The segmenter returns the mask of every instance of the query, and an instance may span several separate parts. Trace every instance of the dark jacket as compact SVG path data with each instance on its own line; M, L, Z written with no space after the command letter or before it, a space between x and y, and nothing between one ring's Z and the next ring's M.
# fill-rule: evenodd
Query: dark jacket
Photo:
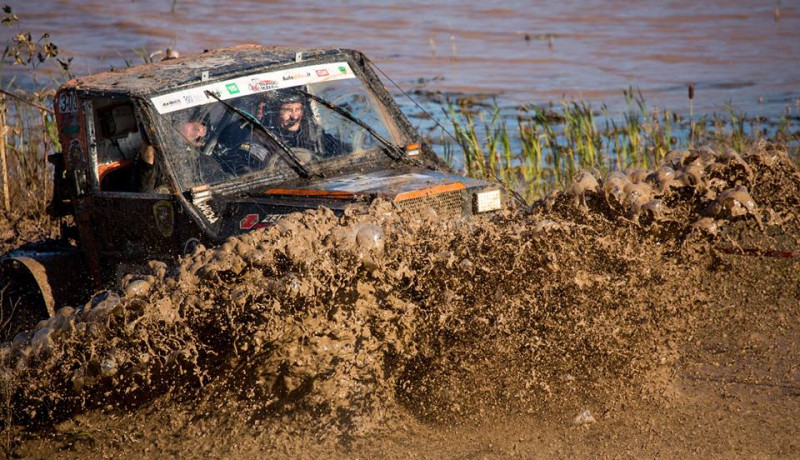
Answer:
M131 179L131 192L149 193L154 191L156 187L156 180L158 176L157 169L159 168L154 164L149 164L138 158L134 161L133 173Z

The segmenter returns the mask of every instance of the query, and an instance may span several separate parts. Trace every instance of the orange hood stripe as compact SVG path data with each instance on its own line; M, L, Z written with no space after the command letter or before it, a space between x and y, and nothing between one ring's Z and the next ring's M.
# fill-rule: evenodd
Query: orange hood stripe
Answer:
M358 193L346 191L297 189L288 189L276 188L267 190L263 193L267 195L300 196L336 199L351 199L358 195ZM459 181L455 183L440 185L426 189L410 191L398 194L394 199L396 202L453 191L466 189L465 185Z
M393 201L398 202L410 199L433 195L453 191L466 189L465 185L459 181L455 183L441 185L426 189L412 191L398 194Z
M356 193L344 191L313 190L302 189L269 189L264 194L271 195L307 196L310 196L323 198L342 199L351 199L356 196Z

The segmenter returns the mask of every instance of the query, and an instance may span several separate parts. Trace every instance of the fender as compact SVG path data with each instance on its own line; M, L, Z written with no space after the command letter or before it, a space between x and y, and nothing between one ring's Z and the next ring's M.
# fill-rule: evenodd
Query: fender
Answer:
M3 257L2 264L18 272L23 270L35 280L38 290L47 312L48 317L54 315L55 302L45 266L36 260L30 257L20 255L20 256Z
M5 255L0 258L0 266L10 268L18 272L25 271L35 282L48 315L53 315L58 306L80 301L91 287L91 279L88 275L83 251L75 247L48 241L24 246Z

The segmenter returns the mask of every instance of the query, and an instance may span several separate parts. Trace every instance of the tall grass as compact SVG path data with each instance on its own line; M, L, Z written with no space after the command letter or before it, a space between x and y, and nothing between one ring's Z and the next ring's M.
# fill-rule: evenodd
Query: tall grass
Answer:
M58 47L51 42L48 34L44 34L35 41L29 32L18 31L6 46L0 59L0 76L5 76L11 70L25 78L25 86L18 85L16 76L10 78L0 90L0 176L2 199L0 205L5 212L30 216L47 220L46 207L52 192L52 173L47 161L47 155L59 149L57 128L51 105L58 81L51 80L52 74L68 77L70 60L58 59ZM9 6L2 9L4 15L0 22L5 27L14 27L19 22Z
M580 168L598 171L653 168L671 150L688 148L699 143L728 145L739 151L760 139L764 134L763 119L748 117L727 104L725 114L686 120L671 111L648 107L640 91L630 88L623 91L626 110L615 115L604 105L596 111L586 102L565 101L544 106L521 106L516 109L516 123L510 122L511 117L500 115L502 111L496 101L488 108L477 105L470 99L445 102L445 111L452 126L456 144L463 150L464 173L472 177L500 181L529 200L544 196L549 190L565 187ZM781 117L771 134L778 141L795 143L793 150L796 157L800 152L796 145L800 138L800 132L792 133L793 123L787 114ZM454 156L452 146L446 146L450 158Z
M9 94L28 96L22 100L4 95L0 99L0 141L5 143L5 164L3 170L3 206L6 211L11 212L38 215L43 215L52 190L52 174L46 160L48 154L59 148L55 121L51 112L29 105L34 101L38 104L49 102L51 95L43 92L37 92L32 95L24 91L7 88Z

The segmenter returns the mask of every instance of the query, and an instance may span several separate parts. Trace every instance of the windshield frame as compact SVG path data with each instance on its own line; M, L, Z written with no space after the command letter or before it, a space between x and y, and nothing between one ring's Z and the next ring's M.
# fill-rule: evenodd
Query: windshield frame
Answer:
M392 142L402 146L413 142L417 134L396 106L394 101L371 70L363 67L364 57L359 53L360 59L355 59L351 52L344 52L313 59L254 67L225 73L208 81L199 81L191 85L186 85L159 92L145 98L146 105L151 117L162 152L171 145L166 139L176 134L168 132L176 129L167 117L157 109L157 102L162 102L168 96L213 85L224 85L231 80L248 79L263 73L289 72L295 69L345 62L352 74L350 78L358 80L358 85L368 98L375 114L386 129ZM278 174L271 174L267 177L263 174L250 174L230 178L210 185L213 190L238 189L249 182L261 184L278 183L299 179L297 173L282 171ZM325 170L336 170L343 164L366 164L364 154L358 154L359 158L355 158L351 161L329 161L308 165L309 170L313 171L316 176L329 176ZM176 174L178 171L173 152L166 151L161 157L165 163L170 163L167 168L178 190L183 192L202 185L198 183L188 188ZM384 147L368 149L366 153L375 153L375 157L385 157ZM377 167L385 167L384 161L375 161ZM220 103L212 99L209 104Z

